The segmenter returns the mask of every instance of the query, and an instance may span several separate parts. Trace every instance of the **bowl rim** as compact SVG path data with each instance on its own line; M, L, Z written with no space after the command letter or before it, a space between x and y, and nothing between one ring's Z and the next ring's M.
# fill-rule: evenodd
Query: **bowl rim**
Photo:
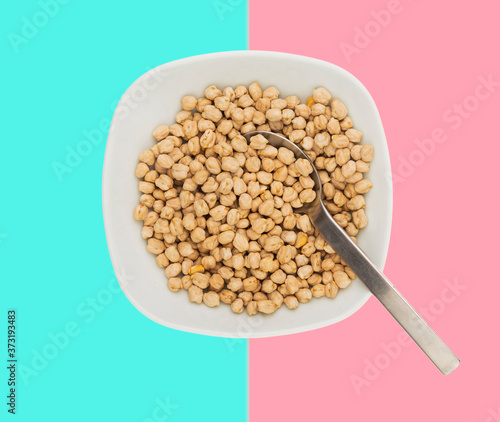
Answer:
M103 163L101 190L102 209L106 240L109 254L115 275L124 294L134 307L147 318L163 326L190 333L225 338L247 339L254 338L264 338L302 333L322 328L339 323L355 313L364 306L372 294L367 288L358 303L334 317L302 325L298 331L292 328L286 329L277 329L261 332L252 330L241 335L234 332L224 332L208 329L195 327L161 319L139 303L127 288L126 280L122 280L122 274L117 266L116 252L110 238L109 220L111 212L110 207L110 201L105 199L110 188L110 178L108 174L110 165L109 142L118 119L116 112L134 86L139 84L152 73L189 64L194 64L208 60L223 58L229 58L236 59L240 57L271 58L279 58L297 60L314 65L328 66L335 69L359 88L365 95L378 119L386 146L384 152L391 171L389 150L381 117L375 102L367 88L351 73L338 65L324 60L296 54L261 50L235 50L196 55L170 61L150 69L137 78L127 87L116 106L108 132ZM379 268L383 271L386 261L391 237L393 209L393 183L388 183L387 221L389 222L387 233L380 245L383 255Z

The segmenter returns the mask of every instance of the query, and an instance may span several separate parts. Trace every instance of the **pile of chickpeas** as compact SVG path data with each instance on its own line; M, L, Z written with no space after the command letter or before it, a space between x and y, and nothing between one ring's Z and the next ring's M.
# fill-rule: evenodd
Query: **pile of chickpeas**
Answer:
M147 240L147 250L155 255L158 266L164 268L168 287L173 293L186 289L190 302L216 307L222 302L228 304L234 313L271 314L284 304L291 310L315 297L335 298L339 290L348 287L355 275L315 228L308 215L300 213L300 208L315 199L314 181L310 176L314 169L308 160L296 158L290 149L271 146L263 135L256 135L247 140L243 135L258 129L282 134L302 148L316 165L323 188L325 205L335 220L355 242L358 231L367 225L364 196L373 185L364 175L369 171L374 152L372 145L361 145L363 133L354 128L344 104L323 87L316 88L305 104L294 95L282 99L276 86L263 90L256 81L249 86L226 87L222 91L214 85L207 88L203 97L186 96L181 99L182 110L175 116L176 123L170 126L160 125L153 132L156 143L148 150L141 153L135 173L139 180L140 202L134 210L134 219L143 222L142 237Z

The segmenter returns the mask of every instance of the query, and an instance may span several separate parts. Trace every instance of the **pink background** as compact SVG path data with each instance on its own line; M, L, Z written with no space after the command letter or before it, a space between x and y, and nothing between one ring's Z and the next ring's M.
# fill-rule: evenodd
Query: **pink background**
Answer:
M362 421L366 420L403 421L441 420L490 422L500 420L500 336L498 327L500 287L497 265L499 258L499 194L497 170L500 156L500 111L499 2L483 0L468 2L422 0L334 2L310 0L301 6L286 1L250 0L250 49L281 51L316 57L336 64L350 71L364 83L378 104L388 139L393 171L403 178L394 185L394 214L391 242L385 273L417 309L424 309L427 319L463 362L458 369L447 377L442 376L414 344L395 345L402 330L373 298L355 315L334 326L298 335L250 341L250 421L330 421ZM427 156L420 154L414 140L427 138L440 128L446 139ZM478 99L472 98L481 78L490 76L499 86L477 91ZM384 9L392 18L383 28L376 24L373 13ZM354 41L356 27L364 29L367 24L371 42ZM459 120L452 107L463 102L473 112ZM341 42L359 47L350 57L341 51ZM384 350L384 344L392 346L391 358ZM450 282L460 286L456 291L447 288ZM410 159L410 169L400 166Z

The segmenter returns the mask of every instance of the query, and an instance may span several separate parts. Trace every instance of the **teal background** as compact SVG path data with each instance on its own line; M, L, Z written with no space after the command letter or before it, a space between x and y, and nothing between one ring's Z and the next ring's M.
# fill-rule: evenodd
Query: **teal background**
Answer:
M247 2L234 0L206 1L84 2L69 0L16 51L9 39L13 33L21 35L24 19L32 20L43 9L40 2L26 1L5 3L0 17L2 32L0 43L2 62L1 164L0 251L1 307L3 316L1 357L6 360L6 334L7 308L17 309L18 359L16 420L21 421L198 421L247 420L247 341L228 340L183 333L156 324L137 311L118 288L107 250L101 210L101 176L107 128L117 101L131 83L148 69L175 59L204 53L247 48ZM93 133L97 145L69 171L57 177L54 165L65 162L68 149L74 149L85 137L85 131ZM2 370L2 421L6 413L7 372ZM37 370L33 373L33 359L39 353L51 356L44 362L34 362ZM159 403L170 402L165 413ZM62 334L67 329L72 335Z

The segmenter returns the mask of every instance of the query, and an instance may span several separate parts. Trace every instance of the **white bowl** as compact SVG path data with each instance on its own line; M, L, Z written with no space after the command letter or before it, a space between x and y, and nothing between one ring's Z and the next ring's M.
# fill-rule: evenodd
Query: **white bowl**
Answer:
M245 85L258 81L263 88L273 85L279 89L282 97L296 95L305 102L315 87L323 86L344 102L356 128L364 132L363 142L373 144L375 148L375 157L368 176L375 186L366 196L369 224L359 234L359 245L380 269L384 267L389 242L392 212L392 185L390 179L390 163L387 145L380 117L375 104L366 88L352 75L345 70L328 62L301 56L281 53L253 51L238 51L203 55L179 60L162 65L144 74L131 85L122 97L114 114L107 143L103 174L103 214L109 251L115 272L125 294L135 307L146 316L156 322L175 329L201 334L227 337L254 338L297 333L333 324L351 315L363 305L370 296L370 291L357 279L333 300L326 298L314 299L292 311L283 306L275 314L249 317L246 313L235 314L223 303L218 309L190 303L184 290L174 294L167 289L165 273L156 264L154 256L146 251L146 244L140 234L142 223L133 220L133 210L139 200L138 183L134 173L139 153L153 146L152 130L159 124L172 124L176 113L180 110L180 99L185 95L202 96L206 87L215 83L218 87Z

